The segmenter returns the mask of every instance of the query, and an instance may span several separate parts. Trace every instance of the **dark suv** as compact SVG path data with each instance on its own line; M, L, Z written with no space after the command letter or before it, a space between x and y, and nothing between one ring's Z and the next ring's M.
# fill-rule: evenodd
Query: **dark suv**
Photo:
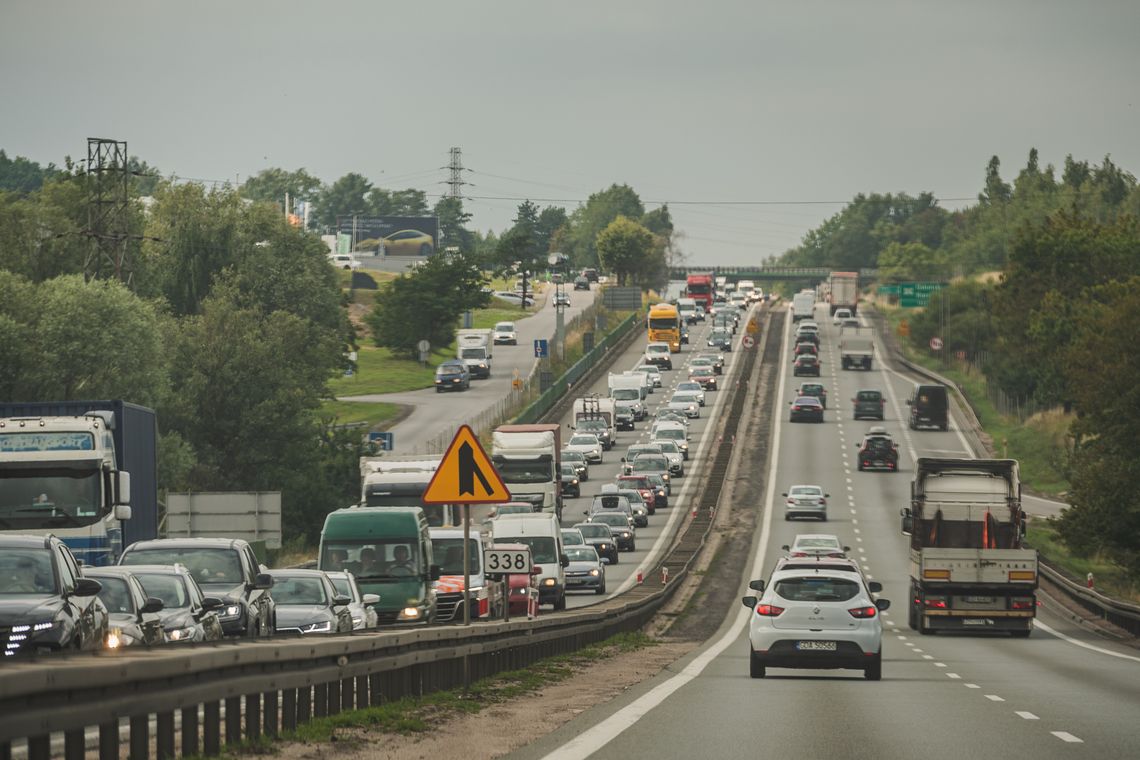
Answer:
M938 385L916 384L911 396L906 403L910 408L909 425L910 429L917 429L921 427L934 427L942 431L948 430L948 397L946 385Z
M129 546L120 558L119 565L183 565L190 571L205 595L223 598L225 606L218 611L225 636L270 636L276 628L276 610L270 591L273 581L266 568L260 565L249 543L240 539L208 538L183 538L140 541Z
M853 414L853 419L858 420L863 418L883 420L884 416L885 401L881 392L877 390L866 389L858 391L852 400L854 405Z

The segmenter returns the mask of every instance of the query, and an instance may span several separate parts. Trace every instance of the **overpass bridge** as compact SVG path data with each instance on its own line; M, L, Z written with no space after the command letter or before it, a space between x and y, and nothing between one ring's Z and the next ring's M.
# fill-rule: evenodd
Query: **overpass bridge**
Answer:
M730 281L750 280L754 281L765 280L826 280L832 271L850 271L826 267L766 266L688 266L670 268L670 280L685 280L689 274L712 274L718 277L725 277ZM860 283L866 283L877 278L877 268L858 269Z

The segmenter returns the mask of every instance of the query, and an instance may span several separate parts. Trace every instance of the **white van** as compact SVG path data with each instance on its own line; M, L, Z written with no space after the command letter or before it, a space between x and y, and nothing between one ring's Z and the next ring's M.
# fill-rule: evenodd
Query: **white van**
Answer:
M793 296L792 311L793 322L797 322L803 319L810 319L814 316L815 300L815 296L813 292L809 291L801 291Z
M691 298L679 298L677 302L677 306L680 317L688 324L692 324L698 321L703 321L705 317L705 313L703 308L699 308L695 300Z
M570 562L563 548L561 529L558 519L553 513L537 513L533 514L509 514L500 516L491 522L493 544L524 544L531 549L533 566L542 570L536 574L539 590L539 604L552 604L555 610L564 610L566 606L565 568Z

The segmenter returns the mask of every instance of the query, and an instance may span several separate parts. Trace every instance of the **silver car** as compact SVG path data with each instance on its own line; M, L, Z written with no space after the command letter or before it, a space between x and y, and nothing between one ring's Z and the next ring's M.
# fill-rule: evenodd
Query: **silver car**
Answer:
M651 442L660 446L662 453L669 461L669 471L672 476L677 477L684 477L684 468L685 454L674 440L670 439L658 439Z
M635 367L634 371L644 372L649 377L649 392L652 393L654 388L658 388L662 387L662 376L660 371L656 365L648 364L643 364Z
M566 586L567 591L586 590L592 590L595 594L604 595L606 591L605 565L609 563L609 559L601 559L593 546L580 545L565 547L565 553L569 560L569 565L565 568Z
M785 498L785 520L790 520L796 517L811 517L827 522L827 499L830 495L825 493L821 487L816 485L793 485L788 492L782 493Z
M679 391L675 392L668 403L668 408L674 410L679 411L692 420L700 417L700 404L695 394L688 392Z
M706 405L706 398L704 388L699 382L693 381L685 381L678 384L677 391L685 392L694 394L697 398L699 405L703 407Z
M339 594L350 597L352 601L347 605L352 619L354 631L374 628L378 627L378 614L375 607L379 604L380 598L377 594L362 594L353 574L349 572L331 571L325 571Z
M603 447L597 436L591 433L577 433L570 438L565 448L570 451L577 451L584 455L588 463L601 463L603 460Z

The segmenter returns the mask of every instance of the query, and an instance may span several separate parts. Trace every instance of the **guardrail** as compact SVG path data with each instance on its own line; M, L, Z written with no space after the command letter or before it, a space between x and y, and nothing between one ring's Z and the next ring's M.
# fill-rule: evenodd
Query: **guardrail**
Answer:
M1039 556L1040 573L1061 593L1080 606L1133 635L1140 635L1140 606L1109 597L1085 586L1070 578ZM914 373L938 382L950 388L958 401L957 408L965 419L966 424L978 437L977 444L983 449L980 453L985 456L994 456L994 452L987 450L980 436L984 431L975 411L958 384L934 371L910 361L902 356L901 349L888 330L880 329L885 344L892 354L894 359ZM886 324L885 318L871 307L880 327Z

